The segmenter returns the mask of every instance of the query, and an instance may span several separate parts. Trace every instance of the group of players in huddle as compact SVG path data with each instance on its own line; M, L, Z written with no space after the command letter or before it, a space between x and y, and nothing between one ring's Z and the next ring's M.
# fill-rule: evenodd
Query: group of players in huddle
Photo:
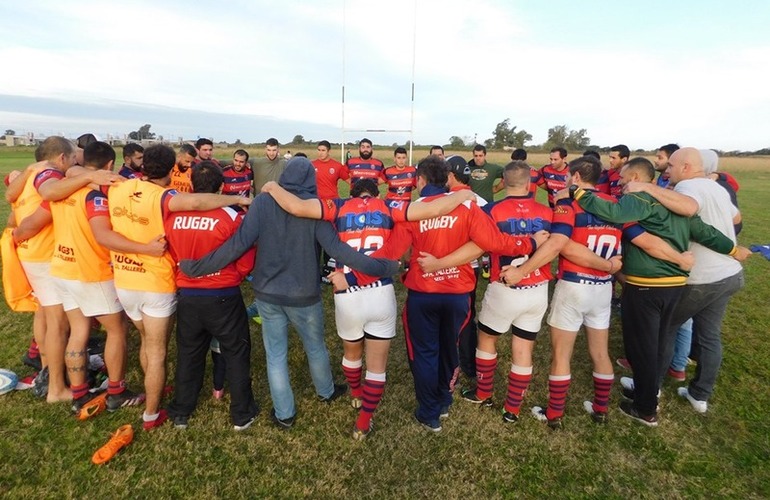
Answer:
M512 356L502 417L505 422L516 422L533 372L533 347L548 308L551 261L558 256L557 280L548 315L552 347L548 405L533 407L532 414L553 428L561 427L570 380L570 361L577 333L584 325L593 369L594 397L583 406L596 423L606 423L614 374L608 351L608 331L616 279L628 290L683 289L695 259L688 250L691 237L712 251L744 259L747 253L724 228L714 229L696 217L677 216L646 194L623 195L624 187L654 182L655 166L644 158L631 158L627 146L612 147L606 170L592 150L568 163L566 149L553 148L549 165L537 170L526 164L526 152L517 149L505 168L486 162L486 148L476 145L471 160L445 155L438 145L415 167L407 165L406 149L396 148L392 168L374 157L371 140L360 140L359 155L341 163L330 157L331 143L320 141L317 159L280 157L278 140L268 139L264 157L253 159L241 148L224 168L213 157L213 144L205 138L174 151L165 145L125 145L119 175L111 173L117 156L111 146L93 139L79 146L61 137L50 137L36 150L36 162L10 181L6 197L12 206L10 225L22 271L38 304L33 327L43 369L36 379L36 391L50 402L71 400L73 412L81 416L101 400L108 411L144 402L143 427L149 431L170 419L177 428L187 427L202 388L206 355L214 338L214 396L220 398L227 379L234 430L246 430L260 411L251 387L250 335L240 285L249 276L257 298L250 309L261 314L274 425L290 429L296 416L286 360L286 324L292 322L302 338L318 398L329 403L350 390L351 405L359 409L352 437L364 440L372 431L372 417L384 393L389 345L396 334L397 306L392 277L402 256L409 255L402 280L408 291L402 319L417 401L415 419L432 433L441 431L441 419L448 418L455 391L468 402L491 407L499 336L512 331ZM651 411L648 392L658 390L673 355L674 298L656 311L635 311L644 300L623 300L623 337L635 378L626 384L621 412L647 425L657 425L657 394ZM333 384L322 328L312 325L320 311L319 265L330 255L333 269L327 277L334 289L336 327L343 344L342 368L347 384ZM87 343L94 317L107 333L104 357L108 379L105 393L89 391ZM127 316L142 336L139 357L145 377L143 395L125 387ZM659 187L680 158L686 169L699 163L690 149L667 145L658 150ZM175 316L177 357L173 399L166 409L160 408L166 384L166 349ZM490 281L476 316L476 289L482 256L488 264ZM640 331L638 315L660 320L653 331ZM338 181L350 181L350 198L339 199ZM538 185L548 192L548 207L535 200ZM454 391L461 370L470 386ZM384 199L379 197L379 184L388 185ZM316 241L327 251L322 260Z

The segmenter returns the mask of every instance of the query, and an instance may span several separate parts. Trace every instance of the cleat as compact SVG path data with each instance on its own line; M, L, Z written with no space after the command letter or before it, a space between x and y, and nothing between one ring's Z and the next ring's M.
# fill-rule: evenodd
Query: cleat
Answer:
M296 416L297 415L284 419L280 419L276 416L274 408L271 412L271 419L278 428L282 430L289 430L293 426Z
M40 356L30 357L28 352L23 355L21 359L23 364L32 368L37 372L41 371L42 369L41 359Z
M143 421L143 428L145 431L149 431L155 428L161 427L168 419L167 411L165 409L161 409L158 414L158 417L153 421Z
M687 387L679 387L677 390L677 394L681 397L688 400L696 413L705 414L708 410L708 402L698 400L691 396Z
M106 400L107 396L106 393L101 393L97 395L90 394L73 402L72 408L78 420L83 421L93 417L104 411L107 406Z
M429 431L433 433L437 433L441 432L442 428L439 420L424 421L419 418L415 412L414 417L421 426Z
M635 420L638 422L650 427L657 427L658 425L657 415L652 415L646 416L642 415L633 407L633 403L629 401L624 401L620 403L620 409L622 413L626 416Z
M670 378L679 382L684 382L686 379L686 372L683 370L676 370L672 368L669 368L667 373Z
M103 464L111 459L123 448L132 442L133 438L133 427L128 423L127 425L122 426L115 432L107 443L103 447L96 451L92 458L92 462L97 465Z
M546 415L546 410L542 407L538 406L534 406L531 411L532 415L539 421L547 423L548 427L553 430L557 430L562 428L562 417L557 417L553 419L548 419Z
M631 366L627 358L616 358L616 363L618 366L627 370L632 370Z
M123 407L142 405L146 399L145 393L137 394L125 388L124 391L119 394L107 396L107 409L109 412L113 412Z
M506 411L507 410L503 409L502 415L504 423L514 423L518 421L519 417L519 416L514 413Z
M373 429L373 422L370 421L369 429L362 430L354 426L354 429L352 435L353 439L357 441L362 441L366 440L368 436L372 433Z
M327 397L323 397L319 396L319 401L323 403L330 403L337 399L346 393L348 388L347 384L334 384L334 389L332 394Z
M493 407L493 402L491 397L483 400L477 397L476 390L475 388L469 388L461 391L461 396L464 400L469 402L475 404L481 405L481 407Z
M355 409L359 409L361 408L363 403L362 398L358 397L351 397L351 406Z
M48 388L49 376L48 367L45 367L39 372L34 381L33 393L36 397L41 398L46 398L48 393Z
M589 414L594 422L598 424L606 424L608 419L607 412L595 412L593 408L593 403L590 401L584 401L583 406L584 410Z

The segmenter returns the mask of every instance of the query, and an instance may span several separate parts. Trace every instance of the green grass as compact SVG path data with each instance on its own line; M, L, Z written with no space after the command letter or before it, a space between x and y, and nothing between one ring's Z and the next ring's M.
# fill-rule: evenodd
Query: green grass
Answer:
M171 425L147 434L140 430L141 409L126 409L82 423L71 418L66 404L48 405L21 391L0 397L0 496L11 498L68 497L318 497L615 497L699 497L762 498L770 496L770 428L767 417L770 399L767 383L770 347L766 337L770 330L768 262L757 255L746 263L747 285L731 302L724 326L725 358L709 414L697 415L675 395L676 386L668 383L663 392L660 427L651 430L624 418L616 408L620 392L613 391L609 426L595 426L583 412L582 401L591 397L591 370L583 337L578 338L573 365L573 381L562 432L554 432L526 415L532 405L546 402L549 343L545 329L536 348L534 378L523 409L525 417L514 425L503 425L498 408L488 411L457 400L441 435L430 435L413 422L414 395L401 328L392 348L385 396L375 418L377 431L363 444L349 438L356 413L344 400L328 406L317 402L298 340L292 336L290 365L299 415L294 429L283 433L272 426L267 416L270 406L259 326L252 325L254 390L264 412L247 433L233 433L226 403L211 400L209 375L188 431L176 431ZM765 159L752 165L725 166L742 182L739 197L744 216L743 244L770 243L765 200L770 188L770 163ZM0 365L25 375L29 372L19 361L30 339L31 315L10 313L4 303L0 308ZM137 436L128 448L106 466L92 466L90 456L118 426L132 422ZM341 344L334 331L332 302L326 289L327 341L336 377L341 380ZM499 402L504 398L504 375L510 359L510 342L502 339L494 398ZM31 152L0 151L0 174L30 162ZM131 332L128 384L140 389L142 378L137 359L138 338ZM617 318L613 320L611 355L623 354ZM172 374L175 353L172 342L168 368ZM7 205L3 204L0 216L7 216Z

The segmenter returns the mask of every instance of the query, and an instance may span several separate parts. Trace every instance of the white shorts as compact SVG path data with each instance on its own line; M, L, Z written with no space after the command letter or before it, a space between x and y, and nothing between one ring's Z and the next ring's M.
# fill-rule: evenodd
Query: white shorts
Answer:
M380 339L393 339L396 334L397 308L396 299L393 284L372 288L364 288L355 292L338 294L334 294L335 308L335 317L338 334L341 339L348 341L357 341L364 337L364 333Z
M65 311L80 309L83 315L87 317L99 316L121 312L123 308L118 298L113 280L101 282L84 282L59 278L52 278L58 290Z
M483 298L481 310L478 316L478 322L496 332L501 333L507 332L512 325L521 330L528 332L539 332L548 304L548 287L546 282L531 288L516 289L497 282L489 283Z
M599 284L584 284L561 280L557 280L551 302L551 309L547 321L550 326L556 328L567 331L578 331L582 325L596 329L609 329L611 312L611 302L613 287L611 281Z
M50 262L22 262L21 263L34 294L41 306L52 306L62 304L62 300L59 294L53 278L50 274Z
M176 293L163 293L129 290L117 288L117 295L126 313L131 320L136 321L141 321L143 315L159 318L166 318L171 316L175 313L177 304Z

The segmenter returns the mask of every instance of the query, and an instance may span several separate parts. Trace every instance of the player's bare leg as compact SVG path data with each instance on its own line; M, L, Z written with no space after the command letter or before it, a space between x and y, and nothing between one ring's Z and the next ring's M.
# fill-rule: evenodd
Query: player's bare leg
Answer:
M48 366L47 361L47 355L45 351L45 340L46 328L45 313L42 307L40 307L34 312L33 323L33 336L38 346L39 354L42 368L46 368Z
M90 333L91 319L83 315L82 311L77 308L65 312L70 326L70 334L66 347L64 359L70 382L71 395L74 402L73 406L79 408L89 395L87 377L88 361L87 344Z
M72 399L72 394L65 382L65 365L64 358L69 326L62 304L55 305L43 307L46 323L45 345L44 350L46 351L49 370L49 381L48 392L46 400L50 403L62 401L68 401Z
M142 320L143 326L142 345L146 365L144 366L145 378L146 407L145 411L146 415L154 415L159 412L162 395L166 381L166 359L171 317L159 318L153 317L142 314Z

